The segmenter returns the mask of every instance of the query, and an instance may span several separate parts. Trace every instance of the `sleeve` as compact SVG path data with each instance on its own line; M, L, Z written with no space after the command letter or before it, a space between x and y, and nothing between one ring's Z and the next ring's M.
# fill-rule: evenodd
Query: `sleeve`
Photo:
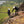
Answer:
M13 11L15 8L11 11L13 12Z

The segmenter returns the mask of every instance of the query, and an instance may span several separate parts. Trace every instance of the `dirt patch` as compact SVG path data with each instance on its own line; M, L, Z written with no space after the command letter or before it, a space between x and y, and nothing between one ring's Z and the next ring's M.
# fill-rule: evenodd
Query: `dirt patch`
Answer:
M8 17L6 17L2 20L5 20L9 18L9 15Z

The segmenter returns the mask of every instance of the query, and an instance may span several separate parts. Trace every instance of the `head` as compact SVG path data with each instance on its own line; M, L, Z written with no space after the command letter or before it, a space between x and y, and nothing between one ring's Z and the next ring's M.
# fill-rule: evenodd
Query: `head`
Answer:
M12 7L15 8L15 6Z
M10 10L10 8L7 9Z

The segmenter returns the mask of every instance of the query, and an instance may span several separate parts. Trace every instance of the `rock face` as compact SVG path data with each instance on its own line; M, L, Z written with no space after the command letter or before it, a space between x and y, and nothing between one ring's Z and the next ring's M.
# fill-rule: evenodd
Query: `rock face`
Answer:
M11 18L8 20L8 24L24 24L24 16L17 16L13 18Z
M2 24L24 24L24 16L15 16L17 17L10 18L8 21L8 22Z
M20 7L19 11L24 11L24 1L21 6L20 4L20 6L19 9Z
M24 24L24 14L22 14L22 11L20 11L18 16L12 17L14 18L9 18L7 22L2 23L4 24Z

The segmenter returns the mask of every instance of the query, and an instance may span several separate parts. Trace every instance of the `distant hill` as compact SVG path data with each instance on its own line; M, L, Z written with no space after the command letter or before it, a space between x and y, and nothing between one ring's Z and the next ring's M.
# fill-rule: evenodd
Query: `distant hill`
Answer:
M24 1L24 0L0 0L1 1Z
M19 2L23 2L24 0L0 0L1 1L12 1Z

